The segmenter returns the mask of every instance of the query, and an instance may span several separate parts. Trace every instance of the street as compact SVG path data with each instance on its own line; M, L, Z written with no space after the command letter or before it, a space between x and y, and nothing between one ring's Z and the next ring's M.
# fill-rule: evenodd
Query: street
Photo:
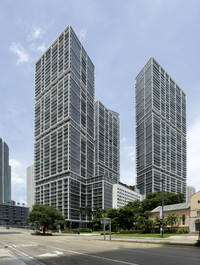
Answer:
M106 264L111 265L118 264L141 265L168 265L166 264L175 265L195 265L200 264L200 249L190 246L172 246L153 244L135 243L129 242L107 241L99 240L99 236L70 235L72 234L63 235L41 236L30 235L30 231L26 230L0 229L0 264L5 265L9 265L13 264L17 265L32 264L57 264L67 264L74 265L78 264L89 265L94 265Z

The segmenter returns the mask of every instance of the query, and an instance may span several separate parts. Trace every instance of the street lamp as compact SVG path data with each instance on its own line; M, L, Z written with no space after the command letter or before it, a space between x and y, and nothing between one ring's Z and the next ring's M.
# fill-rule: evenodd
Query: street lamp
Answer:
M163 239L164 225L164 208L163 210L164 206L164 199L163 186L163 178L161 179L162 185L162 237Z

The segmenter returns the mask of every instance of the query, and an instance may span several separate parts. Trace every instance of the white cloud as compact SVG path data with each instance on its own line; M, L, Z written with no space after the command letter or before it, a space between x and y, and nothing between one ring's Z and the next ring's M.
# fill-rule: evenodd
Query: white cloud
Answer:
M23 63L27 63L31 61L31 59L29 53L25 50L23 46L22 46L18 43L12 43L10 47L10 51L14 53L18 56L17 64Z
M29 46L29 50L39 52L37 51L42 52L43 52L47 49L46 48L45 44L40 44L42 45L37 46L33 43L32 42Z
M25 165L22 164L22 163L15 159L10 159L11 171L11 185L12 199L16 201L17 202L24 203L26 199L25 196L26 192L26 172L24 171Z
M135 147L133 146L125 146L124 149L124 153L127 158L131 161L135 161Z
M189 125L187 139L188 139L187 146L188 160L187 158L188 164L187 162L188 168L187 169L188 182L187 180L188 185L193 185L196 189L196 191L200 190L200 183L199 181L200 171L200 127L200 116L190 127Z
M31 31L29 35L28 36L27 41L31 41L42 38L43 34L44 36L45 29L38 26L32 26L31 30L29 31Z
M46 46L43 44L37 47L37 51L44 52L46 50Z
M121 150L120 167L120 180L124 183L128 184L129 185L134 185L136 177L135 174L135 147L131 145L130 146L126 145L128 146L124 146Z
M124 137L120 140L120 143L124 143L127 142L128 139Z
M85 39L87 35L87 31L84 27L83 29L81 29L79 33L79 37L80 41L86 40Z

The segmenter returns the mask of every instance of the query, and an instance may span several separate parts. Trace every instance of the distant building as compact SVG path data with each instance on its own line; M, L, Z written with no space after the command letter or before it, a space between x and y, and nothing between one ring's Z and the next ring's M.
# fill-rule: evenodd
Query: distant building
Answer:
M189 231L192 232L196 232L200 230L200 191L191 196L190 198L190 202L177 204L169 205L164 206L164 218L167 218L167 216L173 214L177 214L179 218L178 222L174 225L174 227L179 228L185 227L189 227ZM150 218L153 220L160 216L160 212L163 206L159 206L152 210L152 214Z
M95 106L95 177L90 179L88 182L88 202L91 201L93 208L98 207L107 210L112 208L112 185L119 182L120 176L120 135L119 130L120 123L119 118L119 114L105 107L100 101L96 101Z
M96 101L95 106L95 175L100 176L102 175L110 179L115 183L118 183L120 179L120 125L119 114L105 107L100 101Z
M162 181L163 179L163 190L172 193L183 193L186 197L186 95L183 91L168 74L158 63L154 58L151 58L136 77L135 93L136 127L136 159L137 181L137 186L141 194L145 194L162 190Z
M122 207L126 205L130 202L132 202L136 200L140 200L141 202L142 196L139 192L135 191L129 187L129 186L117 183L113 185L113 205L112 207L117 209Z
M190 198L194 193L195 195L195 188L192 186L187 186L187 193L186 202L189 202Z
M0 138L0 203L7 203L11 201L11 174L9 170L9 149L7 144Z
M29 209L28 207L19 206L4 204L0 204L0 225L5 226L9 225L10 226L20 226L26 224L26 221L28 217Z
M12 170L11 172L11 167L9 164L9 202L11 202L11 174Z
M27 168L27 207L31 207L30 208L34 205L34 190L35 186L34 181L34 166L32 165Z

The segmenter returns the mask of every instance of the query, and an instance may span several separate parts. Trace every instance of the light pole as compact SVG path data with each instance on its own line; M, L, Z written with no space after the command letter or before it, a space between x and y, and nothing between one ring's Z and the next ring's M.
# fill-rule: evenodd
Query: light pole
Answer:
M164 225L164 209L163 211L164 207L164 199L163 186L163 178L161 179L162 183L162 237L163 239Z

